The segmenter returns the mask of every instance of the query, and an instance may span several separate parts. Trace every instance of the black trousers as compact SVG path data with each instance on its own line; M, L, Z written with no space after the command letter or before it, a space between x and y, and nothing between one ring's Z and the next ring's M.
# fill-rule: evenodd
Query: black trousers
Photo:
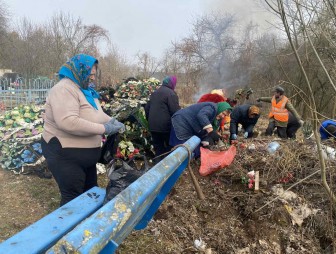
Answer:
M286 135L287 127L284 127L275 126L275 122L274 121L270 121L268 126L266 130L266 135L268 136L272 136L273 132L275 128L276 127L277 129L277 133L280 138L287 138L287 133Z
M170 133L168 132L151 132L153 143L154 150L155 152L155 156L158 156L171 150L171 146L169 145ZM157 161L154 162L158 162L164 158L162 157L161 157L155 160Z
M287 133L287 137L293 139L297 138L296 137L296 134L297 130L301 127L299 122L295 121L297 122L292 123L288 123L286 133Z
M43 154L46 159L48 167L57 182L61 195L60 207L65 204L95 186L97 186L97 173L96 164L100 156L101 148L62 148L62 147L58 139L54 136L47 144L42 137L42 150Z

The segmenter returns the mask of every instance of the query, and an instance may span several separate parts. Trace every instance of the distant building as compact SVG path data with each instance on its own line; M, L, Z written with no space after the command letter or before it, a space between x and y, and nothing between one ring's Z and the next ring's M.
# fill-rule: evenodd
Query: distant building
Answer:
M23 76L18 73L14 72L7 72L2 75L3 78L11 80L11 82L13 82L17 80L19 78Z
M10 69L0 69L0 76L2 76L6 73L12 73L12 70Z

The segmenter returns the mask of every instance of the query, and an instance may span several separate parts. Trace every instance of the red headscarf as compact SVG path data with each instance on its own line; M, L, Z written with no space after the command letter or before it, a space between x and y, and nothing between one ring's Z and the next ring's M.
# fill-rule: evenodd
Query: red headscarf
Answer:
M198 103L205 102L214 102L212 103L224 102L225 100L221 95L217 94L213 94L209 93L210 94L205 94L199 99Z

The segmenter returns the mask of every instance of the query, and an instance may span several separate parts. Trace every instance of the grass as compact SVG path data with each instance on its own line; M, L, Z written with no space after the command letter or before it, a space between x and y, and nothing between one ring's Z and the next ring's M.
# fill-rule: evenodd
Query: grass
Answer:
M0 198L1 202L0 215L0 242L5 240L58 208L60 200L60 195L58 187L54 179L41 178L35 175L16 175L11 172L0 169ZM107 184L108 180L106 175L98 175L98 183L100 187L105 188Z
M42 179L36 176L30 175L16 175L10 172L0 169L0 198L1 202L0 217L1 224L0 225L0 241L6 240L8 238L38 220L58 207L60 197L59 197L57 185L53 179Z

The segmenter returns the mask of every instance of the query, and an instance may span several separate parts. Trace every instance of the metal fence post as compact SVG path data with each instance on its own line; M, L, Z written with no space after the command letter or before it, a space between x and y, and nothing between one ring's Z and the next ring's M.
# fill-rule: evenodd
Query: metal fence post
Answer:
M55 83L55 80L43 79L40 78L36 79L19 78L12 82L12 80L3 78L0 77L0 100L1 108L10 110L17 106L21 104L40 103L44 102L49 91Z
M31 85L31 80L29 78L28 83L28 87L27 91L28 95L27 93L27 99L28 103L32 101Z

